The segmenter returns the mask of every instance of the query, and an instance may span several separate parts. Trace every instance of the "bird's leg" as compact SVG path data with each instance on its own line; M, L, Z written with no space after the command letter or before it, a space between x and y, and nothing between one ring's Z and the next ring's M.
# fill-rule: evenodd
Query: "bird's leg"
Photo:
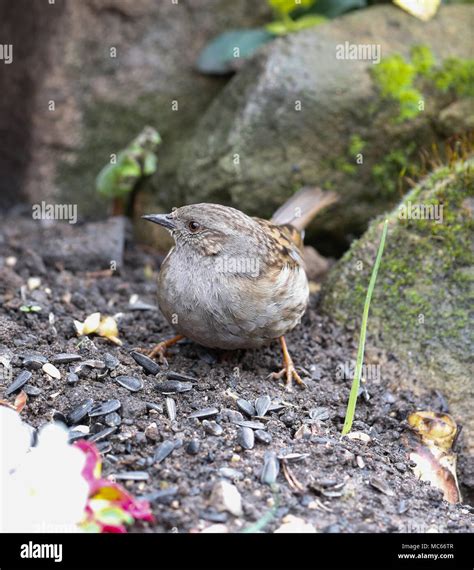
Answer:
M286 381L285 386L287 391L292 391L292 383L294 378L295 382L303 388L307 387L306 385L299 375L296 370L292 359L289 353L284 336L281 336L279 339L281 344L283 355L283 360L284 368L279 372L275 372L269 375L270 378L275 379L279 379L286 375Z
M175 344L186 337L182 335L179 335L163 341L155 345L155 346L147 355L151 358L157 358L160 363L167 365L167 361L165 357L166 350L171 346Z

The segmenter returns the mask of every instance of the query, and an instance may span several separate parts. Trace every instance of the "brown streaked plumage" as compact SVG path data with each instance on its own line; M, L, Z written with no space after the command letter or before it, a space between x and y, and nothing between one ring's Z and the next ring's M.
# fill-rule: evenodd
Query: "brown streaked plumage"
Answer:
M302 256L303 230L316 213L336 200L336 195L313 188L303 188L279 209L270 221L250 217L236 209L215 204L197 204L181 207L166 215L152 215L143 217L167 228L174 237L175 245L162 264L158 281L158 299L160 308L166 318L179 334L200 344L207 347L226 349L257 348L279 338L283 349L285 368L273 377L286 376L288 390L293 379L302 384L287 350L283 336L299 323L307 307L309 292ZM151 355L163 358L165 350L173 341L166 341L156 346Z

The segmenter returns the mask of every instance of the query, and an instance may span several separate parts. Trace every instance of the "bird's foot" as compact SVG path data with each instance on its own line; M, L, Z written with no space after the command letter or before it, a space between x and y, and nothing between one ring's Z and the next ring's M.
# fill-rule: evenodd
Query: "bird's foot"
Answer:
M182 335L178 335L174 337L160 342L153 347L150 351L142 349L138 351L145 353L149 358L158 360L159 363L165 366L168 366L168 362L165 355L168 348L181 340L186 337Z
M284 337L280 337L281 346L282 346L284 366L282 370L278 372L274 372L270 374L268 378L278 380L282 378L282 377L286 377L285 388L288 392L292 391L293 380L302 388L307 388L305 383L297 372L292 359L288 351Z

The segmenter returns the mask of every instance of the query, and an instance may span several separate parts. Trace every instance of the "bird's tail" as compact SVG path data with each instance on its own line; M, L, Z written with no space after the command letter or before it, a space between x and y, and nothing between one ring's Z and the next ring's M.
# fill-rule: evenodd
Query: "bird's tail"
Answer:
M274 223L278 225L285 225L289 224L299 231L301 231L307 226L320 210L336 202L339 198L337 194L333 192L325 192L316 187L303 187L297 192L275 212L271 220Z

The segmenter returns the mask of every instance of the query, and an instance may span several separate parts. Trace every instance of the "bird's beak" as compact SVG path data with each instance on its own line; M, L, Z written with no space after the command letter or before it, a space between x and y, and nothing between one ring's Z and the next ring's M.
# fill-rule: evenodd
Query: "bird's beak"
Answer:
M160 225L164 227L169 230L173 230L176 229L176 225L175 221L170 214L156 214L152 215L145 215L141 217L144 219Z

